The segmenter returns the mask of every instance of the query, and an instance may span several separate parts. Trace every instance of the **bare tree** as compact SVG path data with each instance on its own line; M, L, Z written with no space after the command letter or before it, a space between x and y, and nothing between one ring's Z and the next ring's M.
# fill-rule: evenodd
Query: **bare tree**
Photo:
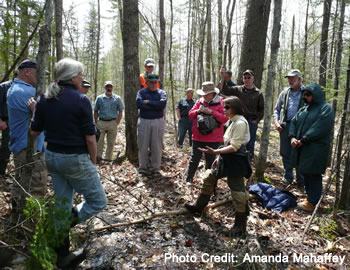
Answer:
M327 68L328 46L328 36L329 26L331 7L332 0L324 0L323 18L322 27L321 39L320 50L320 56L319 77L319 84L324 87L326 87L327 79Z
M310 0L307 0L306 16L305 20L304 37L304 46L303 50L302 65L302 73L306 74L305 73L306 61L307 50L308 44L308 15Z
M177 123L176 119L175 106L174 85L173 77L172 60L172 55L173 31L173 19L174 21L173 14L173 4L172 0L170 0L171 21L170 24L170 35L169 39L170 39L168 58L169 56L169 73L171 86L172 106L173 118L175 130L175 144L176 146L177 137L176 139L177 133L177 127L176 123Z
M164 14L164 0L159 0L160 24L160 33L159 52L159 71L160 81L163 82L164 82L164 75L165 55L165 32L166 24Z
M206 53L206 68L205 72L206 76L206 81L210 81L211 62L212 48L211 26L211 0L207 0L207 15L206 13L207 21L207 34Z
M62 28L62 20L63 8L63 4L62 0L55 0L55 24L56 30L55 28L56 47L56 61L58 61L62 59L63 57L63 47Z
M139 48L138 44L139 40L139 21L138 17L139 13L138 6L138 0L123 0L123 18L128 18L122 20L122 28L123 50L124 84L125 121L126 149L126 155L129 160L137 160L138 155L137 138L137 127L136 127L138 115L137 108L135 104L137 91L139 90L140 83L139 78L140 71L139 70ZM131 36L130 33L134 33Z
M97 97L98 81L98 72L99 60L100 42L100 34L101 30L100 17L101 17L100 10L100 0L97 0L97 28L96 47L96 54L95 63L94 82L94 99L95 101Z
M267 32L270 10L271 0L248 0L247 4L246 17L244 28L243 39L241 47L241 57L240 61L238 74L237 79L238 84L242 84L242 75L241 77L243 71L249 69L253 70L255 77L255 85L259 88L261 88L261 85L264 63Z
M295 58L294 41L295 25L295 15L293 15L292 22L291 39L291 68L295 68Z
M271 125L271 116L273 108L273 89L276 73L275 71L277 62L277 58L280 45L279 40L279 36L281 27L281 23L282 0L274 0L274 14L272 34L271 43L271 49L270 62L268 66L268 70L266 88L265 92L264 123L261 137L260 142L260 148L258 160L256 166L256 170L255 174L258 179L263 180L264 176L264 172L266 167L266 163L268 150L270 129Z

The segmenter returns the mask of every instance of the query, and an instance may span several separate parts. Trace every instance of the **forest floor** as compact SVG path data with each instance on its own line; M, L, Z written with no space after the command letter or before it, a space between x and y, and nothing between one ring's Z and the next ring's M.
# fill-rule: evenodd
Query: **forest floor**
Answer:
M225 180L219 180L216 195L211 198L211 206L200 216L193 216L184 209L184 202L195 202L200 190L204 171L204 162L202 161L192 186L185 185L185 177L190 155L190 148L178 149L175 145L174 133L166 133L165 137L161 171L162 176L156 178L140 176L137 172L137 164L131 163L123 157L125 146L124 130L119 130L115 152L115 162L102 162L98 167L108 199L108 204L104 211L86 222L73 227L73 247L84 247L87 252L87 258L75 269L345 269L350 269L350 212L338 211L338 229L334 230L334 224L331 220L335 191L332 185L303 240L302 236L307 223L312 215L296 208L280 213L264 209L255 198L250 201L251 212L248 219L247 238L233 239L223 236L222 231L232 228L234 221L234 208L230 200L230 191ZM268 161L265 177L275 188L282 188L283 170L278 148L279 143L278 132L271 131ZM9 206L9 193L5 183L9 183L11 179L5 179L0 186L0 218L1 232L8 222ZM25 258L20 252L29 253L24 247L29 244L26 238L11 247L13 256L6 269L26 269L22 262ZM307 197L295 184L290 190L300 202ZM3 252L5 243L0 234L0 251L3 261L0 266L4 267L5 261ZM256 182L253 177L246 182L247 188ZM324 177L323 183L325 188L327 176ZM83 198L77 197L75 203L79 202ZM259 138L256 147L259 152ZM338 262L344 258L344 262Z

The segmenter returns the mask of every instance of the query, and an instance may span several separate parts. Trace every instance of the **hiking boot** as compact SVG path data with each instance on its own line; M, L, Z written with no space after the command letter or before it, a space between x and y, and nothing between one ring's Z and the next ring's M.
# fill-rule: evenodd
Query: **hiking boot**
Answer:
M86 257L86 253L84 249L82 248L80 248L75 251L70 253L66 256L58 256L57 262L57 266L62 269L68 270L69 269L76 269L76 266L80 264Z
M201 214L203 210L208 204L210 200L210 195L203 194L201 193L198 198L195 204L193 205L192 205L188 203L185 204L185 208L191 212L194 213Z
M297 207L298 205L298 208L302 209L308 212L313 212L313 211L315 208L315 206L308 201L306 200L302 201L304 202L298 203Z

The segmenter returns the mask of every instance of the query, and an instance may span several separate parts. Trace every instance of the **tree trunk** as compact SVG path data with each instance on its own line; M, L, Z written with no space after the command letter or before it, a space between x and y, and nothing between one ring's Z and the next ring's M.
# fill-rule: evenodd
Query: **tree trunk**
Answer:
M248 0L246 14L245 19L246 17L244 28L243 39L241 49L241 57L240 61L238 74L237 79L238 84L242 84L242 74L244 70L250 69L254 72L255 76L255 80L254 84L259 88L261 88L261 84L264 65L266 41L268 24L270 9L271 0Z
M348 134L347 145L348 145L347 154L345 158L345 166L344 170L343 179L342 190L339 204L339 208L347 210L350 210L350 191L349 193L350 187L350 141L350 137ZM346 126L349 126L349 122L348 125Z
M190 74L191 60L192 49L193 31L193 21L191 24L191 16L192 4L192 0L189 0L188 7L189 8L188 13L188 19L187 24L188 22L187 29L187 37L188 35L186 46L186 55L185 74L185 86L188 87L189 83Z
M52 0L46 0L45 5L45 24L40 27L39 32L39 38L40 36L38 53L36 58L37 64L36 74L37 78L37 82L36 97L45 91L45 71L47 63L48 54L50 46L51 38L51 30L53 10L53 5ZM30 133L30 129L28 128L27 140L26 157L26 164L29 164L33 162L34 146L34 139ZM22 179L22 182L26 185L22 187L27 191L29 191L31 184L31 178L33 166L25 166L25 168L23 176L25 180ZM21 210L25 208L25 200L27 196L24 192L21 193L17 208Z
M95 63L94 82L94 99L95 101L97 97L98 81L98 72L99 60L100 42L100 34L101 30L100 17L101 17L100 10L100 0L97 0L97 27L96 32L97 30L96 45L96 54Z
M20 14L20 47L25 49L22 55L23 59L21 60L28 58L28 51L29 51L27 46L25 46L26 42L28 39L28 28L30 25L29 21L28 4L25 2L19 2Z
M342 39L344 25L345 11L345 0L341 0L341 5L339 27L338 32L336 53L336 57L335 61L336 61L334 69L334 78L333 85L334 93L332 103L332 107L335 115L336 117L337 111L337 101L339 85L340 73L341 64L343 48L343 37ZM332 155L333 151L333 147L334 129L332 129L331 133L331 144L328 161L329 160L330 162Z
M56 29L55 33L56 43L56 60L57 62L63 58L63 48L62 29L62 18L63 8L63 4L62 0L55 0L55 25Z
M174 135L175 137L174 140L176 146L177 138L177 125L175 109L175 103L174 88L174 84L172 72L173 72L172 67L172 41L173 37L172 33L173 29L173 4L172 0L170 0L170 5L171 17L170 28L169 47L169 55L168 53L169 61L169 73L171 86L172 106L173 118L175 130L175 134Z
M204 80L204 67L203 63L204 59L204 42L205 38L206 22L206 16L207 14L204 15L204 12L202 8L200 9L199 10L200 14L200 18L199 37L200 42L199 46L200 46L199 50L198 61L198 69L199 75L198 73L199 81L199 85L201 85Z
M350 89L350 57L349 55L348 64L347 75L346 86L346 90L344 103L342 116L341 118L341 122L339 130L339 136L337 148L336 171L336 193L334 206L333 213L333 219L336 220L338 208L339 208L339 203L340 201L344 201L349 202L350 198L346 199L342 198L343 199L339 200L340 192L340 169L342 161L343 140L345 135L345 127L347 116L347 111L349 103ZM344 187L349 187L349 178L345 179L344 177L343 182L343 189L342 194L347 193L349 193L349 189L344 190Z
M336 40L338 16L338 8L339 0L336 0L336 6L333 21L332 38L330 43L331 45L330 51L329 55L330 55L329 59L328 70L328 80L331 81L333 76L333 70L335 59L336 50L335 46Z
M233 13L235 8L235 5L236 1L234 0L231 8L230 15L231 16L227 17L227 31L225 40L224 53L224 61L223 66L226 67L228 61L228 68L231 69L231 53L228 53L231 49L231 30L233 17ZM228 15L229 7L231 0L229 0L226 10ZM227 53L229 54L228 60L227 59Z
M323 18L322 29L321 39L320 50L320 56L319 77L319 84L324 87L326 87L327 81L327 68L328 46L328 38L329 24L330 18L331 4L332 0L324 0Z
M302 67L302 74L305 74L306 60L307 51L308 43L308 15L310 0L307 0L306 16L305 20L304 37L304 46L303 50Z
M295 15L293 15L292 22L291 39L291 67L292 69L295 68L295 59L294 42L295 25Z
M211 43L212 43L211 30L211 0L207 0L207 15L206 13L207 21L207 34L206 53L206 70L205 75L206 73L205 80L207 81L211 81L211 53L212 48Z
M222 58L223 50L223 31L222 12L222 0L218 0L218 56L217 63L218 67L221 67L223 64L223 56Z
M256 175L257 179L262 180L264 179L264 172L266 167L266 163L268 150L270 129L271 125L271 118L273 107L273 89L276 72L275 72L277 61L278 52L280 45L279 41L279 37L281 26L282 0L274 0L274 14L272 34L271 43L271 49L270 62L268 66L268 70L266 88L265 92L264 123L261 137L260 142L260 148L258 160L256 166Z
M140 84L139 73L140 75L139 66L139 54L138 56L139 48L139 19L138 0L123 0L123 18L127 18L122 21L123 56L124 78L124 92L125 114L125 124L126 146L126 155L129 160L133 161L137 160L138 155L137 138L137 123L138 113L136 105L136 95L139 89ZM134 33L131 36L130 33Z
M165 55L165 36L166 22L164 16L164 0L159 0L160 23L160 33L159 52L159 71L160 81L163 82L164 82L164 75Z

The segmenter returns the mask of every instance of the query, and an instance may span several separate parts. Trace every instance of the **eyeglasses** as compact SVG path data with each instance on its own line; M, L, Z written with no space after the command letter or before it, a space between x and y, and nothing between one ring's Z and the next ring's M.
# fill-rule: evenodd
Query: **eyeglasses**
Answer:
M305 92L304 94L303 92L303 97L306 97L311 96L313 95L309 92Z
M227 105L225 105L224 108L225 110L229 110L231 107Z
M247 80L251 79L251 77L243 77L243 79Z

